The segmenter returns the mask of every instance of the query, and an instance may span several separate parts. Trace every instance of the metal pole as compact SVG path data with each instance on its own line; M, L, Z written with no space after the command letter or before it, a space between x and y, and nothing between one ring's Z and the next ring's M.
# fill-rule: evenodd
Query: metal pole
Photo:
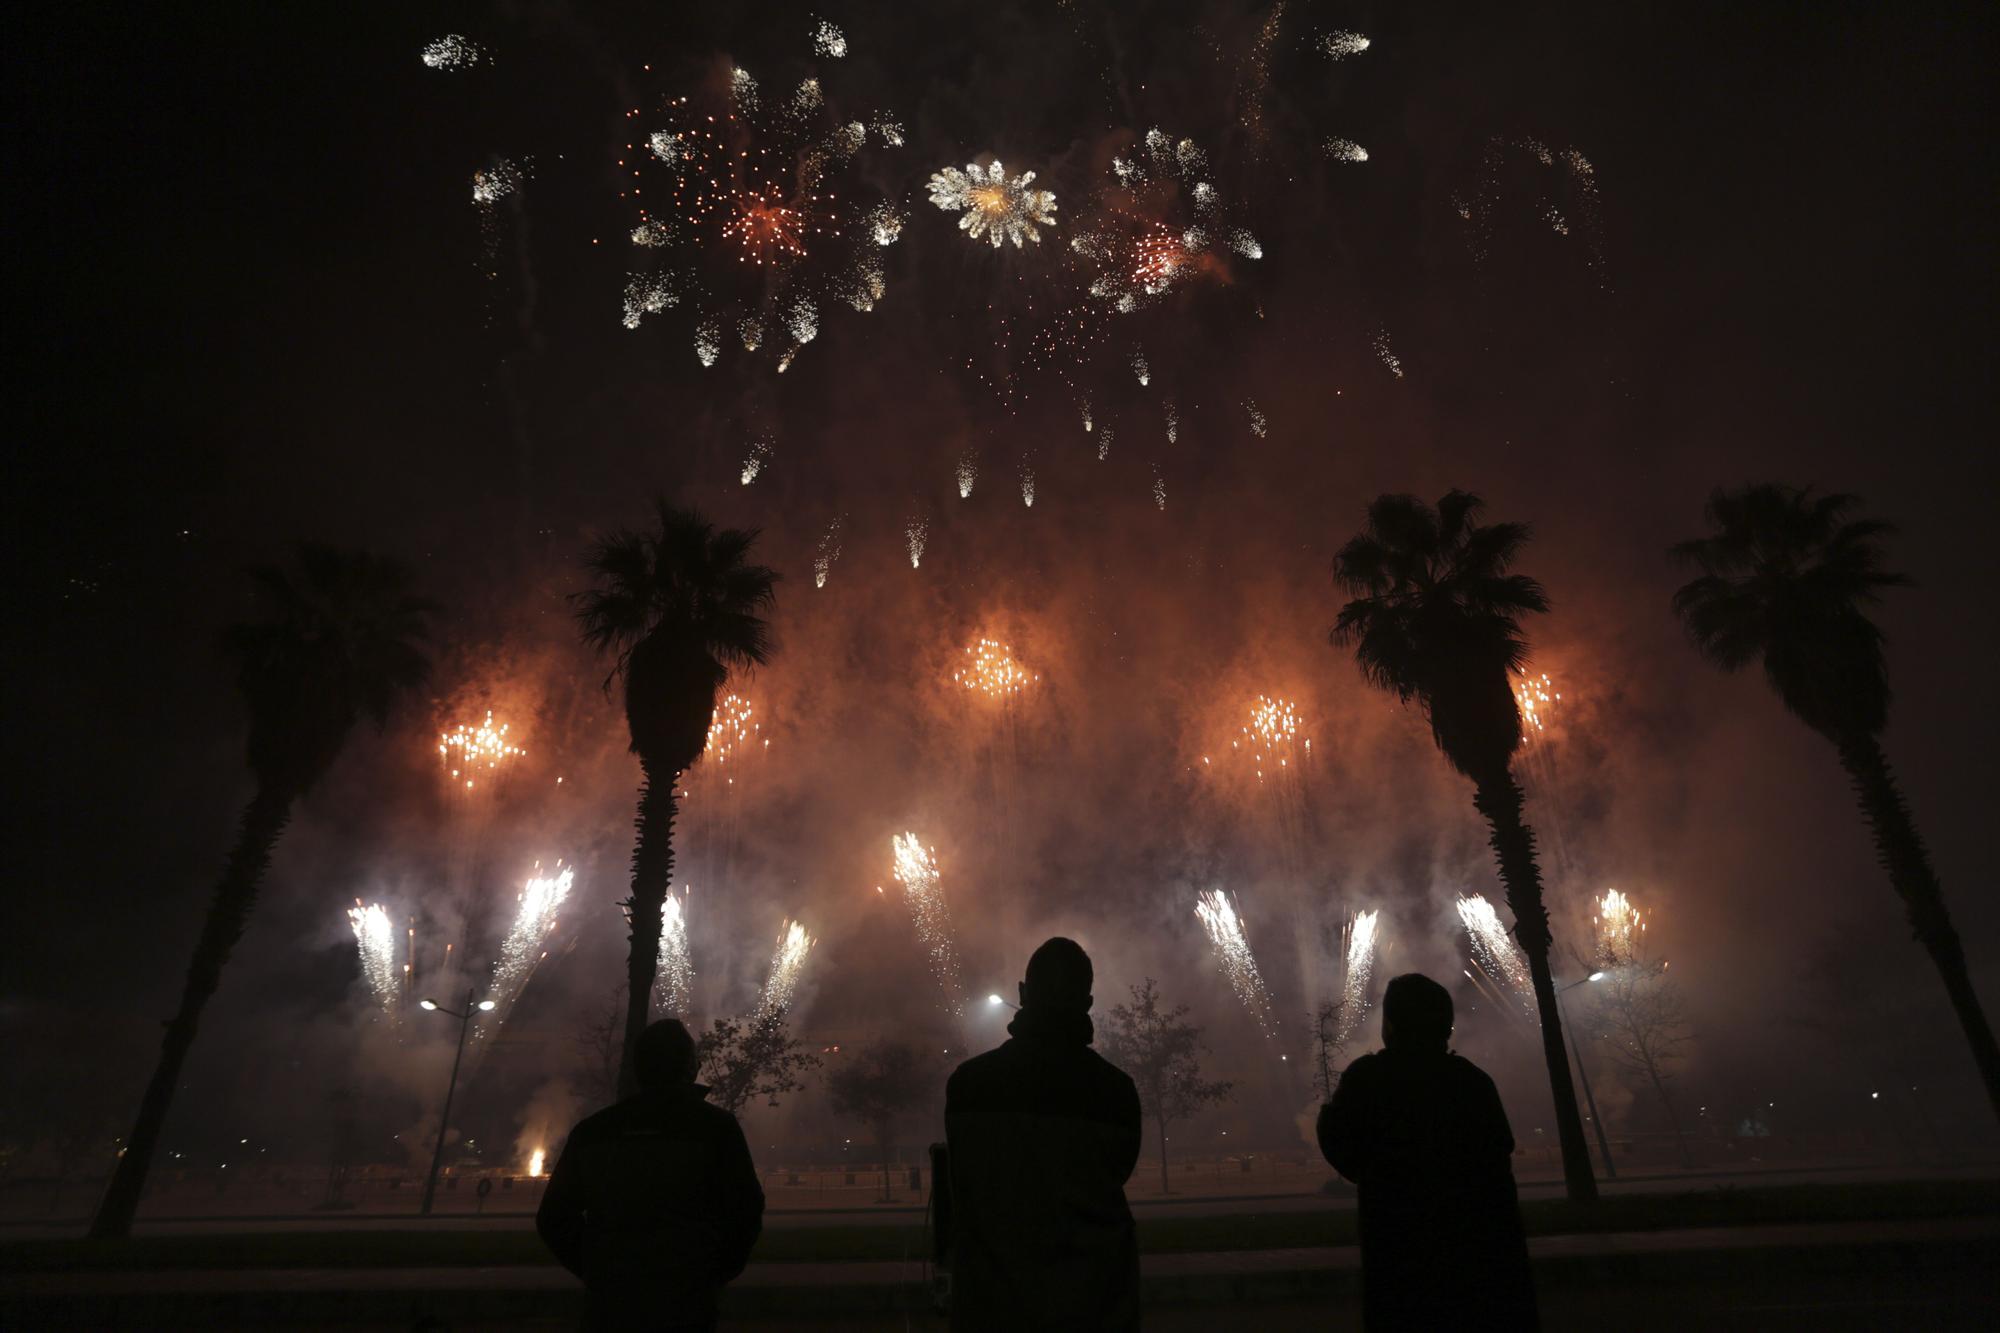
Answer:
M1570 987L1564 987L1557 995L1563 1023L1570 1037L1573 1054L1581 1085L1596 1134L1607 1178L1616 1180L1616 1172L1603 1125L1594 1101L1594 1097L1577 1041L1575 1028L1568 1018L1560 996Z
M469 989L465 1009L461 1017L461 1030L447 1091L438 1133L421 1206L421 1216L430 1216L432 1212L438 1174L460 1065L476 992Z

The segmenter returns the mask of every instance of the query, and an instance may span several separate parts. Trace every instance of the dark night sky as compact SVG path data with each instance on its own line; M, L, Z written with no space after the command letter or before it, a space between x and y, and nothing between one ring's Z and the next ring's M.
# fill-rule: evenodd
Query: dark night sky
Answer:
M190 1073L190 1104L214 1110L275 1077L274 1109L308 1102L372 1047L338 910L357 894L415 901L438 858L440 808L423 738L479 702L513 708L561 801L514 794L495 865L566 855L584 868L569 946L520 1023L553 1043L505 1086L525 1097L615 956L633 771L563 610L583 544L663 491L761 529L782 572L779 661L752 685L775 731L771 772L748 800L738 893L696 939L717 1009L741 1005L782 915L808 916L823 939L801 1022L831 1033L879 1032L916 964L905 923L878 898L890 832L919 827L962 874L954 904L982 994L1051 926L1100 949L1101 998L1148 973L1173 978L1223 1041L1247 1028L1209 966L1189 909L1197 888L1235 889L1287 1013L1300 1007L1318 925L1347 907L1384 906L1401 966L1452 967L1444 903L1495 886L1467 795L1413 720L1323 644L1337 604L1326 563L1379 491L1469 489L1537 529L1526 562L1557 602L1530 635L1576 705L1539 823L1563 826L1552 896L1568 930L1585 895L1614 882L1648 903L1696 1001L1703 1039L1686 1077L1700 1097L1845 1096L1900 1057L1965 1097L1972 1078L1943 1003L1873 862L1832 755L1751 678L1719 678L1679 641L1664 547L1693 531L1709 487L1771 478L1854 491L1904 527L1894 557L1918 582L1883 608L1899 699L1888 738L1991 1004L2000 1004L2000 913L1991 900L1991 540L1989 35L1979 7L1289 4L1273 50L1266 145L1246 141L1241 62L1268 10L1260 4L828 4L213 7L197 13L55 5L10 19L8 146L14 288L12 494L21 549L12 761L16 875L0 991L10 1035L111 1032L113 1101L134 1094L248 778L216 631L244 606L240 567L310 536L400 553L449 607L436 692L385 737L364 736L300 815ZM624 113L735 58L780 91L805 69L811 13L840 22L854 54L822 71L830 102L898 113L910 142L858 158L862 186L900 196L910 216L874 313L835 310L783 380L739 355L699 368L682 311L618 327L630 216L614 195ZM1141 314L1158 372L1150 400L1118 363L1092 368L1120 443L1103 465L1052 380L1008 409L960 363L993 367L993 314L1040 292L1120 133L1157 124L1200 141L1267 256L1199 294ZM1320 750L1305 882L1281 882L1253 821L1196 788L1187 765L1259 689L1301 699ZM991 627L1045 672L998 855L976 830L979 734L938 683L951 653ZM996 152L1058 193L1063 221L1038 253L975 250L922 195L929 172ZM1557 173L1510 149L1481 192L1484 154L1529 139L1588 155L1599 191L1602 265L1587 264L1589 228L1555 236L1537 209ZM486 278L468 180L493 154L535 160ZM1544 1112L1527 1044L1464 1031L1530 1123ZM493 68L441 75L416 59L425 40L454 30L493 49ZM736 464L755 429L779 438L769 476L740 487ZM1371 51L1331 66L1309 43L1334 27L1369 33ZM813 546L836 514L846 537L826 588L813 589ZM1329 167L1313 146L1335 133L1369 147L1367 164ZM967 444L980 450L980 487L961 503L951 469ZM1452 202L1491 203L1482 261ZM901 555L905 516L931 519L922 570ZM1371 349L1382 331L1407 374L1393 379ZM1254 397L1272 428L1253 440L1239 404ZM1163 439L1159 398L1179 405L1181 440ZM1021 458L1036 469L1036 506L1018 503Z

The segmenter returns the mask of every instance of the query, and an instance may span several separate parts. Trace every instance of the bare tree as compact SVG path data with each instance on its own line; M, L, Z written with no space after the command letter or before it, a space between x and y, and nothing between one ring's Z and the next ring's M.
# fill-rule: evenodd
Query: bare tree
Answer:
M700 1063L700 1077L710 1086L709 1100L736 1115L754 1098L763 1097L767 1106L778 1107L781 1096L803 1088L803 1075L819 1066L820 1060L787 1032L782 1013L744 1019L717 1018L695 1044Z
M1323 1001L1313 1015L1314 1031L1312 1080L1315 1094L1322 1103L1330 1102L1345 1067L1344 1058L1349 1042L1342 1034L1344 1025L1344 1003L1340 1001Z
M892 1199L888 1158L892 1131L896 1121L937 1091L938 1080L930 1062L914 1046L900 1042L882 1042L869 1047L835 1070L826 1081L835 1114L864 1122L873 1132L882 1163L884 1203Z
M1692 1161L1677 1109L1668 1087L1693 1035L1684 1000L1677 983L1667 975L1666 964L1636 959L1610 971L1592 991L1591 1025L1601 1039L1609 1062L1628 1079L1647 1083L1658 1096L1673 1129L1682 1166L1691 1166Z
M1144 1112L1154 1120L1159 1138L1162 1192L1169 1192L1167 1131L1171 1123L1188 1119L1205 1107L1229 1097L1234 1086L1228 1081L1208 1081L1201 1079L1200 1056L1206 1049L1200 1041L1201 1029L1183 1021L1189 1010L1185 1003L1170 1010L1162 1006L1156 981L1148 976L1142 985L1131 987L1132 1003L1114 1007L1109 1014L1109 1029L1104 1040L1106 1056L1123 1069L1135 1082Z
M594 1104L608 1106L618 1100L618 1074L623 1051L625 1012L625 985L622 979L611 987L605 1002L584 1012L580 1017L574 1038L578 1053L580 1087Z

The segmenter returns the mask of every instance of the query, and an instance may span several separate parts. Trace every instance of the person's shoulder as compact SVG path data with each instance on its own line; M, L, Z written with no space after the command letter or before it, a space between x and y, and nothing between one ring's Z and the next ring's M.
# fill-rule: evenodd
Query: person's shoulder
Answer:
M1127 1072L1095 1049L1085 1048L1086 1062L1100 1081L1109 1086L1132 1091L1136 1096L1136 1084Z
M1469 1059L1453 1051L1448 1057L1450 1067L1456 1077L1468 1083L1476 1085L1494 1086L1491 1077L1480 1067Z
M947 1079L947 1090L975 1086L985 1079L1000 1075L1009 1062L1005 1054L1007 1047L1003 1046L972 1056L957 1065Z
M1340 1075L1343 1083L1350 1079L1367 1080L1377 1075L1385 1066L1385 1054L1379 1051L1365 1053L1357 1057L1346 1066Z
M630 1102L621 1101L592 1113L577 1122L570 1132L569 1142L584 1142L602 1134L614 1132L626 1121L630 1113Z

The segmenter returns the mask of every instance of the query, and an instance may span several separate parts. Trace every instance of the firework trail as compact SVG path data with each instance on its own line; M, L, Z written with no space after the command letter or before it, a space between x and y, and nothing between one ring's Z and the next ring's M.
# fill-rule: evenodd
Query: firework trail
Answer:
M1151 374L1149 364L1143 349L1135 348L1131 355L1131 367L1139 385L1143 387L1149 386Z
M1373 45L1371 39L1361 33L1337 30L1322 35L1318 43L1319 49L1335 62L1366 51Z
M747 697L730 691L719 698L714 707L701 762L683 778L682 801L692 817L690 858L700 856L698 876L709 886L732 884L733 859L739 844L742 785L737 781L746 763L767 753L770 744L753 703Z
M819 541L814 561L814 588L824 588L834 564L839 558L841 551L841 517L835 517Z
M545 1149L538 1147L531 1152L526 1175L532 1178L540 1178L544 1173L544 1165L546 1156Z
M774 447L772 438L767 435L751 441L740 471L740 483L745 486L751 485L768 465L773 455Z
M420 54L421 61L428 68L441 71L456 71L471 68L491 61L488 52L470 39L458 34L448 34L425 45Z
M927 545L928 533L928 521L920 515L912 515L905 524L905 544L913 570L919 568Z
M959 494L962 499L970 497L977 479L978 468L976 451L968 445L961 453L956 466L956 477Z
M1356 915L1343 930L1345 964L1341 999L1336 1031L1336 1045L1343 1048L1355 1038L1370 1007L1369 989L1376 954L1379 912L1372 910Z
M1558 771L1556 745L1560 732L1556 717L1563 698L1546 672L1534 677L1523 673L1513 688L1521 730L1522 750L1515 764L1526 791L1546 817L1544 823L1551 835L1551 847L1557 862L1567 870L1573 865L1568 850L1566 811Z
M1153 464L1153 478L1152 493L1156 506L1159 510L1164 511L1167 503L1167 491L1163 475L1157 460Z
M1400 360L1392 349L1386 329L1380 329L1373 338L1373 347L1377 357L1396 379L1404 378L1404 371Z
M1638 960L1646 925L1641 912L1622 892L1614 888L1606 890L1595 906L1594 916L1597 965L1606 970L1629 966Z
M1094 421L1091 403L1087 396L1079 404L1082 425L1085 432L1090 433L1094 428Z
M379 904L362 905L357 898L356 906L346 912L356 940L363 975L376 1001L385 1011L393 1016L400 980L395 965L395 930L385 909Z
M1166 438L1170 444L1177 442L1180 424L1177 408L1173 400L1169 399L1164 404L1164 418Z
M516 919L503 944L500 959L495 965L490 997L496 1002L495 1024L503 1021L545 954L545 945L556 924L558 911L574 886L574 869L559 865L555 874L544 876L537 871L528 879L519 898Z
M1525 960L1518 947L1501 923L1493 906L1480 894L1457 899L1457 911L1467 931L1475 964L1502 992L1508 992L1532 1014L1535 1006L1532 981Z
M941 990L945 1011L957 1016L963 1009L963 990L948 909L943 892L939 868L934 851L924 848L913 832L892 837L893 877L903 888L918 937L926 953L928 965Z
M1247 399L1244 404L1248 417L1250 428L1253 435L1258 438L1266 438L1268 428L1266 417L1255 402Z
M1033 170L1008 179L998 159L984 168L970 163L962 172L955 168L944 168L929 178L929 200L942 211L962 213L957 226L972 240L985 235L996 250L1009 240L1019 250L1025 241L1040 244L1039 227L1054 227L1057 206L1054 192L1030 188L1036 176Z
M816 941L800 923L788 919L781 929L768 976L754 1016L754 1024L761 1024L782 1016L791 1006L804 964Z
M653 1003L656 1016L685 1016L691 1006L694 973L688 931L688 886L684 886L680 898L669 894L662 905L662 926L659 941L659 959L654 988Z
M1364 163L1370 160L1368 151L1353 140L1337 136L1330 136L1322 145L1324 153L1333 161L1354 164Z
M1020 487L1024 506L1032 508L1035 498L1035 474L1031 463L1024 458L1019 466Z
M1221 890L1211 890L1198 896L1195 911L1215 950L1220 968L1238 997L1267 1037L1273 1034L1274 1020L1270 998L1250 948L1241 918L1231 898Z
M1110 423L1106 423L1098 434L1098 442L1097 457L1099 461L1103 461L1107 458L1114 439L1114 430Z

